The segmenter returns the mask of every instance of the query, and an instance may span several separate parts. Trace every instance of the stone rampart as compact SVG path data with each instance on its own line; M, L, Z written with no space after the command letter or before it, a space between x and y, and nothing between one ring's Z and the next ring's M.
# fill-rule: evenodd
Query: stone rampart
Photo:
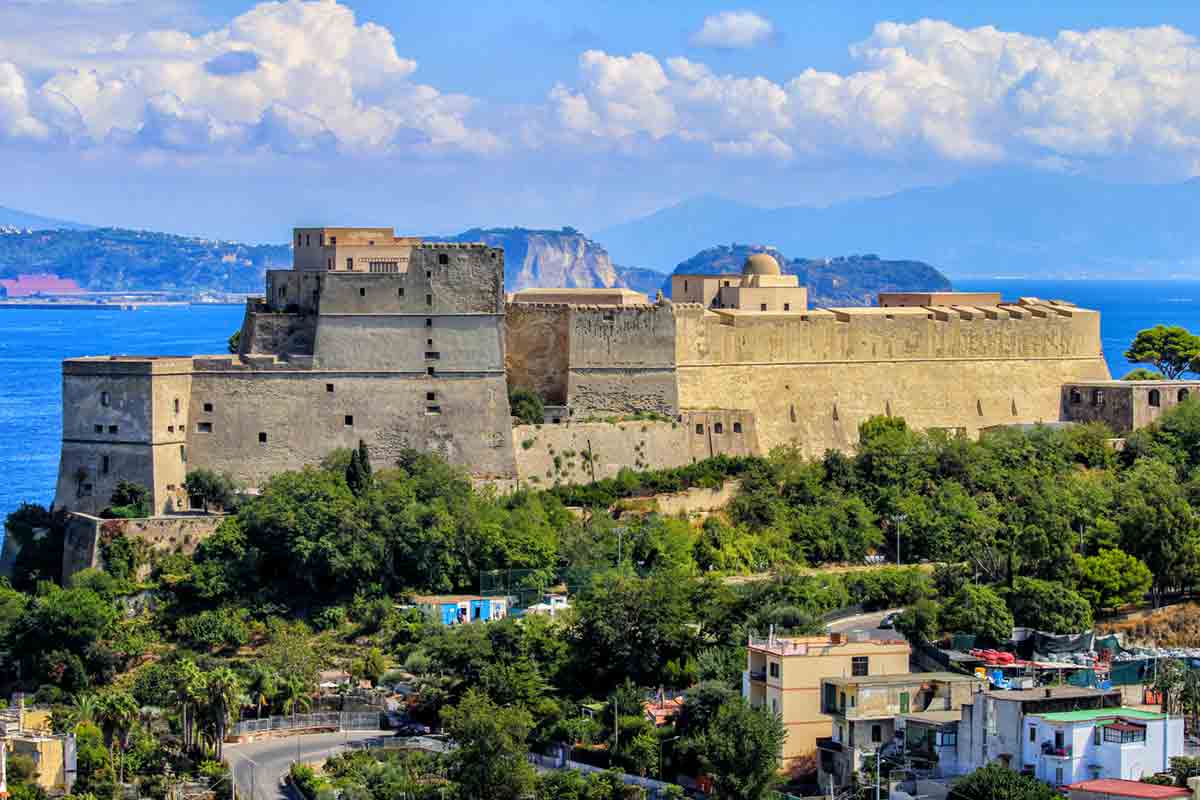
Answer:
M145 542L153 553L162 554L178 553L191 555L199 544L214 533L226 516L219 514L198 514L130 519L105 519L82 513L68 514L65 532L62 566L64 584L73 575L82 569L103 567L102 544L105 537L123 536Z
M633 413L647 410L674 416L679 406L675 370L676 325L671 304L663 304L625 307L587 306L570 306L568 402L576 415L592 413Z
M539 394L548 404L561 405L567 402L567 379L569 359L569 308L565 305L521 302L508 304L505 319L505 367L510 387L528 388Z
M523 484L531 487L546 488L558 484L578 484L613 477L624 467L635 469L677 467L693 462L689 438L683 424L677 421L631 421L627 422L598 422L535 426L523 425L513 426L512 438L518 473Z
M239 352L243 354L270 354L285 357L295 354L312 356L314 347L317 317L311 313L273 313L251 302L247 306L239 343Z

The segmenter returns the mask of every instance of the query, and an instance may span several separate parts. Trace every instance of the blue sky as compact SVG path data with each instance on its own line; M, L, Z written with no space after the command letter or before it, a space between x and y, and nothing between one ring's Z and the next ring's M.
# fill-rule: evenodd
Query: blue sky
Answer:
M822 204L1001 170L1049 170L1123 181L1176 181L1196 175L1200 155L1200 8L1185 3L825 3L411 2L304 0L257 4L248 0L8 0L0 5L0 153L8 179L0 204L82 221L257 240L283 240L292 223L387 224L412 232L448 232L476 225L572 226L591 231L703 193L761 205Z

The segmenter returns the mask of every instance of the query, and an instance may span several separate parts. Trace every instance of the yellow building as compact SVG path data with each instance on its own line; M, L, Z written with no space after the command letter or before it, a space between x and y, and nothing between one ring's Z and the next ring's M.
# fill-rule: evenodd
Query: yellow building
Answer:
M904 640L873 640L856 636L833 633L826 636L764 639L750 638L747 650L747 669L743 683L743 693L752 706L769 708L773 712L781 715L787 734L782 753L783 767L797 766L802 760L814 758L818 738L829 737L832 732L832 718L822 712L821 683L823 678L833 678L904 674L909 672L910 647Z

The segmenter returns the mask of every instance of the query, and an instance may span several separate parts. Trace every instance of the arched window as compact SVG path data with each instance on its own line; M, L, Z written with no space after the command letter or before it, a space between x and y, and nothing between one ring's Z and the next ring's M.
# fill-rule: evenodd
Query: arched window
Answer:
M1148 399L1149 405L1153 407L1160 407L1160 392L1156 389L1149 390Z
M1179 402L1183 402L1188 399L1189 395L1189 391L1187 388L1183 388L1178 391L1177 398Z

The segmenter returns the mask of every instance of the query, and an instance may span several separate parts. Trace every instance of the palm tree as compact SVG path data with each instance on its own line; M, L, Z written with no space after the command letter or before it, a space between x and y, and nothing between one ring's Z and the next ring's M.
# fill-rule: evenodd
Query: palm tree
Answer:
M227 667L220 667L207 674L207 684L206 709L214 746L213 753L216 760L221 762L223 750L223 744L232 712L236 707L241 694L241 684L237 675Z
M74 726L84 722L95 722L98 714L98 705L96 695L84 692L75 695L72 701L69 712L70 726Z
M304 680L295 674L283 680L280 686L278 697L281 701L284 712L292 715L294 724L297 707L311 708L311 698Z
M205 693L204 688L204 676L194 662L186 658L176 666L174 688L175 702L179 711L184 750L191 753L197 746L196 732L200 702Z
M256 707L256 719L261 717L262 707L270 702L279 690L279 683L278 676L273 670L259 665L254 671L248 685L248 691L252 702Z
M111 754L118 742L122 753L118 780L123 783L124 756L129 732L139 716L139 705L128 692L119 690L110 690L103 693L98 700L96 713L110 749L110 758L114 763L118 760Z

